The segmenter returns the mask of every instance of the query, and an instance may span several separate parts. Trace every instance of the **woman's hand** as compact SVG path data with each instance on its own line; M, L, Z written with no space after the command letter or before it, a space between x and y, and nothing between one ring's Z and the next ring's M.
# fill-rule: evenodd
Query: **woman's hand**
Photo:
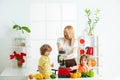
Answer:
M63 56L64 61L65 60L69 58L69 55L64 55L66 56Z
M62 45L59 43L57 43L57 46L59 51L63 51Z
M63 48L59 48L59 51L63 51Z

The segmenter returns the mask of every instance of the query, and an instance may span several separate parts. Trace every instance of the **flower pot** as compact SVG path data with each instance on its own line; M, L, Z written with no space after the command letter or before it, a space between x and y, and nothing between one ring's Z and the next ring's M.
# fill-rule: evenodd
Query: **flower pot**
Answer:
M17 65L20 69L21 68L23 64L21 63L19 62L21 61L17 61Z
M18 68L19 66L21 69L22 65L23 64L18 64Z
M94 47L92 46L94 46L94 41L95 37L93 36L85 36L85 41L86 39L85 45L90 46Z
M93 31L89 31L88 34L88 36L93 36Z
M16 37L15 40L15 46L24 46L22 47L26 46L25 43L26 43L26 39L23 37Z

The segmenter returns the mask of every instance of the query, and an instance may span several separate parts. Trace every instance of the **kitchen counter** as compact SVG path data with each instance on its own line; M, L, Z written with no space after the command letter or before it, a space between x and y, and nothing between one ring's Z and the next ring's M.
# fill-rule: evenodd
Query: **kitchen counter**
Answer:
M30 59L27 61L27 65L25 64L21 67L23 68L18 68L18 66L14 65L16 63L11 62L11 65L6 67L0 75L0 80L31 80L29 79L28 78L29 73L30 74L34 74L38 73L37 70L37 59ZM52 80L104 80L100 78L102 77L96 76L93 78L78 78L74 79L68 78L58 78ZM53 67L56 69L57 69L57 67ZM35 80L34 78L33 80ZM50 78L49 80L51 80Z
M0 80L29 80L28 77L29 74L31 73L35 74L34 73L37 73L37 71L35 72L31 69L29 69L26 67L21 68L15 67L17 68L13 67L14 68L10 67L8 68L6 68L0 75ZM95 76L97 77L91 78L78 78L74 79L70 78L56 78L56 80L104 80L100 78L102 77ZM33 80L35 80L34 78ZM54 78L53 80L55 80ZM49 80L50 80L50 79L49 78Z

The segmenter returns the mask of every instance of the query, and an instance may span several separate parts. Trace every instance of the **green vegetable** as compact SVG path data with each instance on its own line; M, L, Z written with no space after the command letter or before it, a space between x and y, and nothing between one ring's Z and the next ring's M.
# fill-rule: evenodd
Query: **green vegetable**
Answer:
M93 70L91 70L86 74L90 77L94 77L94 74Z
M56 78L56 74L52 73L50 76L50 78L55 79Z
M81 75L82 73L81 77L85 77L83 78L88 77L87 73L83 72L82 72Z
M83 74L80 76L85 78L86 77L94 77L94 73L93 70L91 70L87 73L85 72L80 73Z

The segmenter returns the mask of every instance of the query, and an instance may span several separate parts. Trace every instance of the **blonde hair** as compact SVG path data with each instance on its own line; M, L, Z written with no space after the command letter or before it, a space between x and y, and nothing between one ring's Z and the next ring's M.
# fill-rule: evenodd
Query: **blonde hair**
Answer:
M65 27L64 30L64 35L65 33L66 32L70 40L69 45L72 46L74 44L75 40L75 33L73 27L70 25L69 25ZM65 38L65 35L64 36Z
M44 55L46 51L52 51L52 49L50 45L46 44L45 44L41 46L40 49L41 55Z

